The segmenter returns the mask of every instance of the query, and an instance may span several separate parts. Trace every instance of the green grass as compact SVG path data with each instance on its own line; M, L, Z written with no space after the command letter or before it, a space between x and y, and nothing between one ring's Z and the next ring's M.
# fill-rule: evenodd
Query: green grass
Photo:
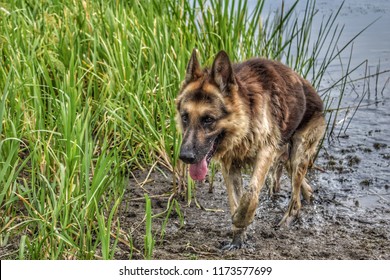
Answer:
M198 48L203 64L210 64L215 54L222 49L226 50L235 61L255 56L263 56L284 61L310 80L318 87L328 66L348 46L337 46L342 30L336 23L339 11L324 19L320 34L311 35L311 22L316 12L314 2L309 2L303 17L296 14L296 4L287 10L283 5L274 17L261 17L264 8L262 0L258 4L250 15L245 1L196 1L190 4L186 1L75 1L17 1L0 2L0 120L0 245L6 247L11 242L18 243L20 248L7 254L1 258L40 259L112 259L119 241L125 239L130 233L129 229L121 228L118 210L128 183L129 170L149 167L157 162L175 174L172 189L176 191L182 172L177 160L180 140L174 121L175 110L174 101L184 75L187 61L193 48ZM154 243L151 230L152 218L149 207L146 216L145 258L151 258ZM320 51L328 55L318 64ZM346 80L342 79L333 86L342 86ZM133 252L132 242L129 242L129 253ZM175 200L176 213L181 213ZM324 100L330 99L325 92ZM169 221L164 220L164 229Z

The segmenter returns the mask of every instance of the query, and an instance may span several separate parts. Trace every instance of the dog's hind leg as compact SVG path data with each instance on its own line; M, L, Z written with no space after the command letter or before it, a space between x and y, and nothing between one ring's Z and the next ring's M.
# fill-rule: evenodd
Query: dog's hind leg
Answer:
M270 169L270 170L267 177L267 183L269 191L269 195L270 197L274 197L274 195L280 191L280 180L282 173L283 168L283 164L280 162L276 162Z
M280 191L280 179L282 174L283 168L283 167L287 161L289 156L289 145L284 145L286 146L282 149L278 158L274 163L269 172L267 176L267 183L269 191L269 196L272 197L277 193Z
M272 199L280 190L280 180L284 166L288 160L288 156L281 155L283 156L271 167L267 177L267 184L269 192L269 195ZM311 187L308 183L306 178L304 178L302 182L301 189L302 194L304 198L307 202L311 202L313 194L313 191ZM309 167L310 169L310 164Z
M304 127L296 131L292 138L292 146L290 154L290 158L286 166L291 179L292 189L291 199L287 211L279 224L280 225L289 225L297 217L298 217L301 206L301 190L305 199L310 199L312 195L312 190L305 178L309 166L317 150L317 147L324 133L325 127L325 121L321 113L313 117Z
M301 191L301 186L307 171L307 165L304 160L300 158L298 163L292 161L290 168L290 174L292 187L292 191L288 209L281 221L280 220L279 226L284 225L289 226L294 219L298 217L301 206L301 197L300 199Z

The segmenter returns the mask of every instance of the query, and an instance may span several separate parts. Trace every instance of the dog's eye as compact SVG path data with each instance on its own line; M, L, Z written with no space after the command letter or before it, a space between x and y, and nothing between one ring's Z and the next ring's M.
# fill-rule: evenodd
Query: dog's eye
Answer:
M202 118L202 123L204 126L208 126L213 124L215 121L216 120L212 117L208 116Z
M188 122L188 115L187 114L183 114L181 117L183 123L185 126Z

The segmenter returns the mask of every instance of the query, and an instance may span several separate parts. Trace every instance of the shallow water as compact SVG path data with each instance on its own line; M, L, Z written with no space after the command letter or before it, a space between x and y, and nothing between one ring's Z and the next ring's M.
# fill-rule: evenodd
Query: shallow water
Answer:
M390 1L373 1L361 0L357 1L346 1L341 13L340 22L345 25L343 36L346 42L366 26L374 22L369 28L358 37L353 45L353 50L351 64L352 68L367 59L368 71L363 66L351 75L352 80L363 76L367 73L372 74L379 72L385 72L377 77L356 81L347 87L342 107L355 107L362 101L354 116L355 109L342 112L338 119L335 136L341 131L339 138L334 138L333 142L325 143L325 149L323 153L336 158L331 161L337 161L348 171L330 172L319 175L320 181L330 180L330 186L337 190L351 188L351 201L361 208L372 209L385 207L390 208L390 148L389 144L390 134L390 114L389 110L390 96L390 89L389 84L390 72L386 72L390 70ZM341 74L340 63L335 63L323 84L324 88L331 79ZM318 1L319 12L331 8L335 1ZM320 157L319 164L329 164L329 160L324 157ZM349 50L341 61L345 66L348 62ZM390 221L388 212L383 218ZM344 132L346 125L350 122L348 129Z

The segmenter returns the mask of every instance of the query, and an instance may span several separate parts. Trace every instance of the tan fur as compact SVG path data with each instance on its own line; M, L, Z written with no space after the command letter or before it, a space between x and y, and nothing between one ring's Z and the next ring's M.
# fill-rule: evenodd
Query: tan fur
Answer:
M270 190L271 195L280 189L279 181L283 164L286 168L292 181L292 194L288 209L280 224L289 224L299 213L301 207L300 194L309 201L312 195L312 190L305 177L308 168L311 164L325 129L325 122L322 111L322 101L309 83L289 68L277 62L263 59L254 59L238 64L231 64L226 53L222 51L217 56L211 68L201 69L194 51L187 68L186 78L176 101L178 113L176 119L183 134L183 141L180 158L187 163L196 164L203 158L212 156L214 160L220 161L228 194L228 198L232 219L234 239L227 249L240 247L244 236L246 227L253 221L258 203L259 195L269 172ZM242 188L241 168L252 167L252 175L247 191Z

